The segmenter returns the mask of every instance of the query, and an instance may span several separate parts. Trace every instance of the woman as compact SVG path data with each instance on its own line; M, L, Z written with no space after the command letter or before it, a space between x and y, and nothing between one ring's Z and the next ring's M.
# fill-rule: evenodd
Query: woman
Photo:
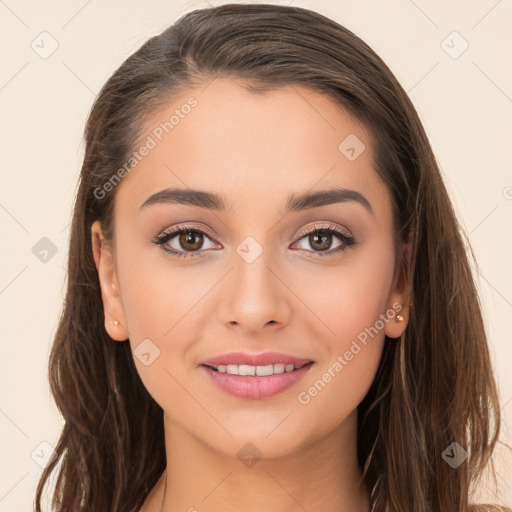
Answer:
M307 9L266 5L226 5L190 12L127 59L104 86L91 111L86 130L86 150L72 224L67 294L50 361L51 390L66 421L54 459L42 475L35 502L39 512L43 488L55 468L59 472L52 506L59 511L297 510L457 512L500 509L470 504L470 491L489 461L500 432L500 410L479 303L461 231L423 127L409 98L383 61L351 31Z

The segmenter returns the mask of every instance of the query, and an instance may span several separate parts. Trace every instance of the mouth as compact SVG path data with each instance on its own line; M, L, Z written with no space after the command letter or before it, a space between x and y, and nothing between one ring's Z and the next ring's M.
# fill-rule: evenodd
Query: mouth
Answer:
M248 377L266 377L286 373L294 372L309 365L310 367L313 363L313 361L308 361L310 362L296 365L292 364L278 363L257 366L244 364L238 365L234 364L208 365L205 364L201 365L210 369L215 372Z
M292 387L304 377L314 364L314 360L299 365L276 363L263 366L243 365L214 365L204 364L200 365L210 382L214 384L216 388L233 397L249 400L259 400L273 397Z

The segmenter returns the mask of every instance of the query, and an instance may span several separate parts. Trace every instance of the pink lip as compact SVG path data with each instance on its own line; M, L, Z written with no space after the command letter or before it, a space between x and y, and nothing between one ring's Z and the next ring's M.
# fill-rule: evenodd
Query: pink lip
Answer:
M239 398L254 400L268 398L280 393L291 387L306 374L314 363L312 360L299 358L276 352L267 352L260 354L252 354L241 352L234 352L211 358L200 364L201 368L218 388L230 395ZM239 365L264 366L278 363L288 365L292 364L298 368L290 372L286 372L269 376L242 376L223 373L214 370L209 366L229 365Z
M253 354L242 352L232 352L203 361L201 364L212 366L233 364L238 365L244 364L254 366L262 366L279 363L290 364L297 366L301 366L312 361L311 359L304 359L295 357L285 354L274 352L267 352L260 354Z
M218 388L230 395L239 398L254 400L268 398L280 393L291 387L303 377L309 370L314 363L312 362L294 371L268 376L246 376L232 375L215 371L207 366L201 366L201 368Z

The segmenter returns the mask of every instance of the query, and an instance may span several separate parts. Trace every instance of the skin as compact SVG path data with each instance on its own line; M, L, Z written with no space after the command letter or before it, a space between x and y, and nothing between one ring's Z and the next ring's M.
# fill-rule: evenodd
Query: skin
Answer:
M306 510L369 511L368 488L359 484L362 473L357 462L357 408L372 384L385 341L384 334L397 339L407 327L409 300L402 273L394 254L391 195L373 167L373 154L367 130L328 97L295 85L262 94L250 93L232 79L216 79L207 86L189 90L152 117L145 129L146 135L194 95L199 104L129 173L116 190L114 244L105 242L99 221L93 224L91 233L105 311L105 328L114 342L129 340L133 350L148 337L161 353L148 367L135 357L136 367L147 390L164 410L168 480L164 511L301 511ZM205 359L234 351L257 353L276 351L316 361L303 380L276 396L262 400L246 400L229 396L212 385L199 366ZM396 303L403 305L404 322L389 321L308 404L299 403L298 392L307 391L350 346L356 337ZM283 215L281 211L289 194L322 190L336 186L359 191L370 202L374 215L354 200ZM233 209L217 212L181 204L156 204L139 209L151 194L170 187L193 188L223 195ZM204 236L197 246L202 255L185 259L167 253L149 240L184 221L215 236ZM320 222L344 229L357 239L357 245L322 258L320 248L299 232ZM353 162L338 150L339 143L354 133L367 147ZM247 236L252 236L264 251L249 265L235 250ZM154 512L161 510L164 474L140 510ZM236 454L250 441L262 456L251 468L245 465ZM192 246L179 244L179 234L167 243L184 252ZM331 251L343 244L335 235L330 235ZM407 259L411 257L409 244L399 247Z

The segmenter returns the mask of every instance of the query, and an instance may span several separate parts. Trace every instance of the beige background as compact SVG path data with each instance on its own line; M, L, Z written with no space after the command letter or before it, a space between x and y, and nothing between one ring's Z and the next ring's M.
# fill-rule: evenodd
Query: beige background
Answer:
M1 387L0 406L1 457L0 464L0 511L31 511L33 494L42 467L58 437L62 423L47 385L47 362L62 303L70 216L83 152L82 133L87 113L97 92L118 65L150 36L158 33L183 14L195 8L226 3L212 0L189 2L174 0L146 2L111 0L36 1L0 0L0 35L2 46L0 77L0 159L2 179L0 194L0 221L3 232L1 248L0 303L2 312L0 370ZM404 0L384 1L313 1L285 0L272 2L312 8L345 25L373 47L394 72L416 106L428 134L463 226L468 234L480 267L477 275L502 402L505 422L502 439L512 443L509 424L512 413L512 348L510 332L512 313L512 174L511 170L512 152L512 4L511 0L449 1ZM499 448L496 454L501 486L496 494L482 481L483 499L512 505L512 489L510 485L511 453ZM48 237L57 252L42 262L34 253L42 237ZM58 48L50 56L44 54L58 43ZM466 51L458 56L466 40L469 45Z

